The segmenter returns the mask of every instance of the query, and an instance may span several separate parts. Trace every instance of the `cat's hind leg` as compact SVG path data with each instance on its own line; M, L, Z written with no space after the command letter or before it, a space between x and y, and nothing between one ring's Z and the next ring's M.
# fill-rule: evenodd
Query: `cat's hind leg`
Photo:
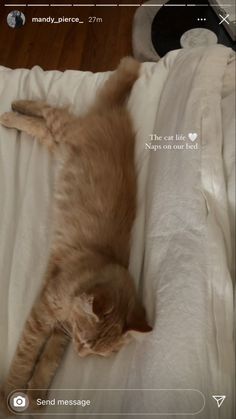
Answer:
M53 151L57 144L53 135L52 135L43 118L33 117L31 116L21 115L14 112L7 112L0 116L0 124L8 128L14 128L18 130L26 133L33 137L36 137L39 141L41 143L46 146L49 150Z
M69 124L75 120L75 116L70 113L66 107L55 107L51 106L45 102L41 101L23 100L18 100L12 103L12 109L15 111L25 115L31 116L35 116L45 119L46 126L50 133L52 133L54 140L59 143L63 143L67 142L66 137L64 134L64 130L67 126Z
M43 117L44 111L47 109L51 108L51 106L47 104L47 103L43 101L31 100L17 100L13 102L12 103L12 110L26 115L33 116Z

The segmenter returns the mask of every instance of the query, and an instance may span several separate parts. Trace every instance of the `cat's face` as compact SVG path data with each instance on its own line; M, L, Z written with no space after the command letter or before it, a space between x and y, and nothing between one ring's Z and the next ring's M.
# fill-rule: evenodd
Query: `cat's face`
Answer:
M129 342L133 334L150 332L152 329L148 324L146 318L145 311L140 302L138 301L132 279L127 271L123 268L115 269L111 266L110 272L103 276L102 281L94 283L89 289L78 296L75 303L74 314L72 318L73 342L79 355L84 357L90 354L98 354L102 356L108 356L122 348L125 344ZM107 279L110 273L112 278Z
M107 321L108 322L100 320L93 328L90 327L89 334L87 330L83 330L77 331L78 334L74 336L74 343L76 346L77 353L82 357L92 354L100 355L105 357L110 355L118 351L130 340L128 333L123 333L119 325L115 325L111 326L108 318Z

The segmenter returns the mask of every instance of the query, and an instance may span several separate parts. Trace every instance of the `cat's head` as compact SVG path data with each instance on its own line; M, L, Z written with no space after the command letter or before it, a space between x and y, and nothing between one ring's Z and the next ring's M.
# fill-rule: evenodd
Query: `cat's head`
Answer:
M104 356L108 356L114 352L116 352L133 337L131 336L149 332L153 329L148 325L146 318L145 311L137 296L132 278L126 269L116 265L109 265L100 273L88 279L88 285L85 290L75 297L71 310L72 339L80 356L86 356L90 354L98 354Z

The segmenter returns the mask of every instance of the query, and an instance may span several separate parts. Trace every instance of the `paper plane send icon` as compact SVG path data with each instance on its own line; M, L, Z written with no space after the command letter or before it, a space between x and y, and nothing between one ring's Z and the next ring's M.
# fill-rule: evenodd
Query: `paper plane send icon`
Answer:
M222 404L226 398L226 396L224 395L212 395L212 396L215 400L217 403L218 408L220 408Z

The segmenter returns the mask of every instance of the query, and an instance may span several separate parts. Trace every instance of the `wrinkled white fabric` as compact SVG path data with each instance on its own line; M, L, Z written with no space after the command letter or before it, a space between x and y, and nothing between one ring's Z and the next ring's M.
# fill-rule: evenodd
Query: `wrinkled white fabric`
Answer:
M233 334L233 296L231 275L232 267L232 246L230 228L233 224L234 198L234 177L233 173L235 140L234 106L235 102L233 78L228 75L235 70L230 49L217 45L212 47L172 51L157 63L146 63L130 97L129 106L137 132L136 153L139 186L137 219L134 227L130 266L154 329L144 340L133 342L111 358L89 357L81 360L70 346L52 385L53 389L144 389L140 393L121 391L114 401L120 418L128 418L127 412L163 412L161 406L167 407L171 415L148 416L160 418L175 418L174 412L182 413L177 418L222 419L233 419L233 381L234 377ZM51 231L51 215L55 166L53 158L33 139L24 134L0 126L0 380L4 380L25 320L40 286L47 261ZM108 77L108 73L101 74L73 71L59 72L55 71L45 72L40 68L12 70L0 66L0 113L9 110L11 102L17 98L47 99L49 103L60 105L71 104L75 113L83 113L93 100L97 87ZM183 144L198 145L196 150L149 150L144 147L152 133L162 136L197 133L198 137L194 142L187 138ZM205 407L198 415L190 415L198 393L188 390L179 398L176 392L163 391L157 398L153 392L147 398L145 389L195 389L205 401ZM112 396L109 391L100 393L93 390L94 413L104 414ZM227 398L219 410L212 394L225 394ZM65 392L72 399L87 393L77 391ZM140 418L149 417L141 413ZM167 143L162 139L158 144ZM227 86L223 89L224 79Z

